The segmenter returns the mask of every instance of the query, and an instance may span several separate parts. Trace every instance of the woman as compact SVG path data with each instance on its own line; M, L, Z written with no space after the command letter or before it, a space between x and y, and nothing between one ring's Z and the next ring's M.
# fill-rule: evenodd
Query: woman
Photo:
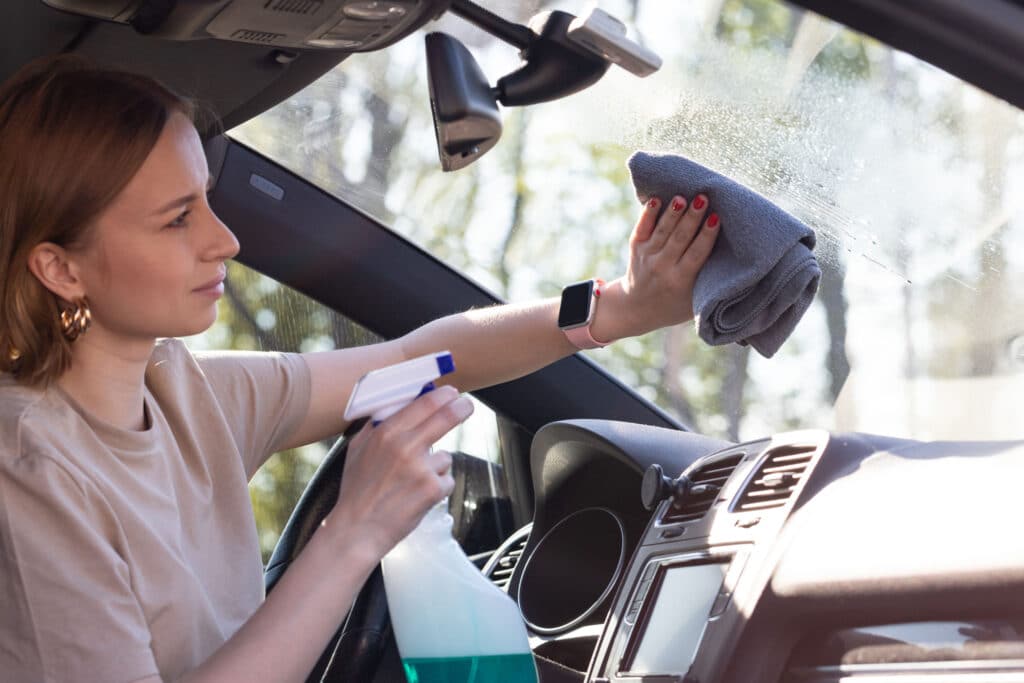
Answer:
M190 354L176 337L199 333L214 322L227 260L238 252L238 242L207 204L209 173L189 103L149 79L101 69L73 58L59 56L27 66L0 89L0 492L0 668L5 680L160 681L303 681L373 567L453 486L449 455L429 446L469 416L473 406L460 393L523 376L578 349L557 326L559 300L500 306L436 320L402 338L366 347L309 354ZM369 370L442 349L451 349L458 368L445 387L423 396L375 428L365 428L352 440L338 501L302 553L265 601L246 481L272 452L336 435L347 427L340 415L355 381ZM657 198L647 204L631 236L628 272L605 287L589 332L595 339L614 340L689 320L692 285L720 230L716 215L705 220L706 199L674 197L660 218Z

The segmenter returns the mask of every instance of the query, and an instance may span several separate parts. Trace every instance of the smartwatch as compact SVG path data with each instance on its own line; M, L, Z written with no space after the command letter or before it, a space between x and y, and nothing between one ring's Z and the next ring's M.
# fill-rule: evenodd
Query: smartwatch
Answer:
M558 321L558 325L572 344L581 350L605 347L611 342L596 341L591 332L591 326L604 282L597 279L591 279L566 286L562 292Z

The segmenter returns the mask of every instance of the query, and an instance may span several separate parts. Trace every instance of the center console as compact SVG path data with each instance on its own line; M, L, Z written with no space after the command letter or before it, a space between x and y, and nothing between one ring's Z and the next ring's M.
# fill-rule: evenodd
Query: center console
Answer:
M695 462L668 490L668 498L660 502L628 566L593 657L587 679L596 683L691 683L715 681L721 674L720 668L740 636L744 622L764 588L769 572L758 569L769 566L774 544L768 541L776 537L828 440L827 432L808 431L785 434L721 451Z

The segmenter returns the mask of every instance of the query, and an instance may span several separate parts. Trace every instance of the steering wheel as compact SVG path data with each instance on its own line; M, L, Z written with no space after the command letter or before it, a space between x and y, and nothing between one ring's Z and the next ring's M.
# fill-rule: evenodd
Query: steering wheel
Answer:
M351 609L307 678L307 683L366 683L374 680L387 646L393 641L382 574L379 565L371 574L354 601ZM362 421L354 424L332 447L304 491L292 513L269 561L264 575L266 590L269 594L286 569L304 547L337 500L350 437L362 427ZM397 676L387 678L388 682L405 683L405 678L399 669Z

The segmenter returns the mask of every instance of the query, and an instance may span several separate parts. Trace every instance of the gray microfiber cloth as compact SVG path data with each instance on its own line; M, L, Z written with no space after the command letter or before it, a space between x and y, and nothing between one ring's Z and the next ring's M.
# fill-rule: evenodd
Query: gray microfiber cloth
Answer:
M698 335L710 345L722 345L734 342L750 345L766 358L772 357L794 329L814 298L822 272L811 250L815 244L815 234L809 227L759 194L703 166L678 155L635 152L627 162L638 197L643 202L656 195L665 207L676 193L690 201L701 192L709 198L709 210L718 213L722 228L712 252L697 278L692 296Z

